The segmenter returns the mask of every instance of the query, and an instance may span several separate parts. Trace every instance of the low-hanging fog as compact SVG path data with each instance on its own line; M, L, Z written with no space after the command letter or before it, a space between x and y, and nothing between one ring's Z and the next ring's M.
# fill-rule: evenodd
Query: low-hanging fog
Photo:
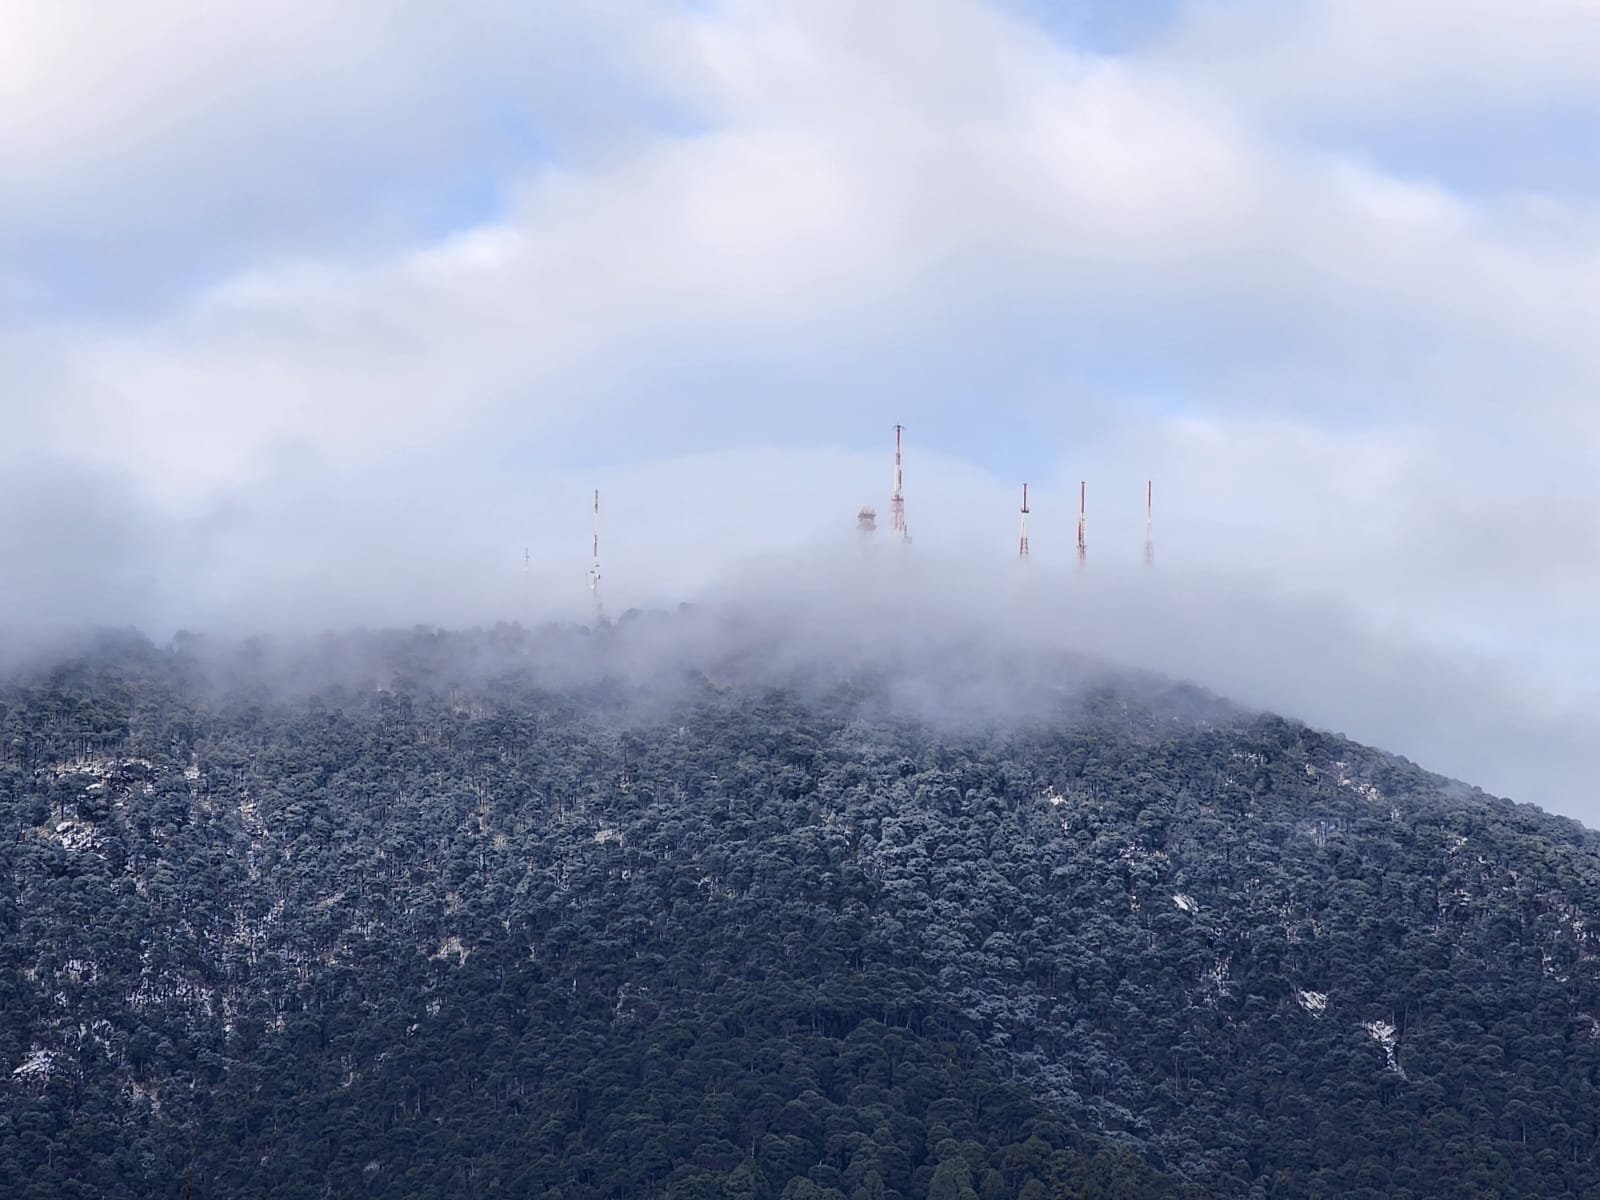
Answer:
M216 685L227 687L242 644L266 634L268 651L281 659L268 678L293 689L334 681L370 683L386 676L366 631L436 621L455 628L506 621L557 635L518 642L503 660L477 657L456 667L474 672L531 671L554 687L613 678L655 687L691 672L777 686L809 673L836 680L870 672L898 713L935 721L1018 722L1053 717L1052 701L1108 671L1148 672L1201 686L1241 705L1276 711L1410 757L1422 765L1490 790L1594 821L1600 816L1591 786L1600 753L1600 723L1581 710L1565 709L1490 658L1443 651L1384 629L1335 604L1294 597L1266 581L1178 566L1143 567L1135 557L1078 567L1069 555L1020 563L1009 553L971 548L959 553L896 543L882 532L820 537L778 553L741 555L653 581L601 582L605 613L593 638L559 632L595 619L582 577L546 578L516 562L431 562L421 549L399 570L378 571L352 554L346 569L375 571L369 579L323 577L311 596L267 573L234 582L245 590L186 612L181 595L146 593L143 628L160 640L182 627L205 635ZM6 660L36 665L83 648L83 628L40 622L25 634L14 624L3 643ZM197 595L221 585L193 570L181 576ZM120 610L113 600L82 616L116 624Z

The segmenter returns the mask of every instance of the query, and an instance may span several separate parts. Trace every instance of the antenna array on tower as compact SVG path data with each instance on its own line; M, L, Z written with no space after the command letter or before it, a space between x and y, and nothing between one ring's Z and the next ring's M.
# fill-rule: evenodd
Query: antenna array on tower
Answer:
M593 563L589 573L589 584L592 596L595 618L598 623L603 617L603 609L600 592L601 573L598 538L599 491L595 488L593 502Z
M1086 563L1086 482L1080 480L1080 516L1077 528L1077 551L1078 561L1081 567Z
M1154 553L1153 542L1152 499L1153 481L1147 481L1147 515L1144 546L1144 564L1152 567Z
M1022 505L1020 511L1020 525L1019 558L1025 560L1029 557L1028 521L1029 508L1028 503L1028 486L1025 481L1022 486Z
M902 426L896 423L895 430L896 437L895 458L894 488L891 498L891 521L893 533L903 541L909 543L911 539L907 527L902 490L902 453L901 444Z
M894 535L905 544L911 542L905 514L903 490L903 425L895 424L894 488L890 500L891 524ZM601 571L599 548L599 489L594 489L593 497L592 566L587 573L596 622L604 621L604 614L600 591ZM1076 548L1079 567L1085 566L1087 559L1087 482L1080 480ZM1025 562L1030 556L1029 515L1029 483L1023 482L1019 515L1018 557ZM1146 480L1146 514L1143 561L1146 568L1154 565L1153 513L1153 480ZM876 510L868 504L857 512L857 529L864 536L869 536L876 531ZM524 571L530 569L530 551L524 547Z

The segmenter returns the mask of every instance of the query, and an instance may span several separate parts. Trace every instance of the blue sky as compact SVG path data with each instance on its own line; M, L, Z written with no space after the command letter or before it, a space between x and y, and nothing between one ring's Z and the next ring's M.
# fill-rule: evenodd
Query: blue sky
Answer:
M557 4L480 0L437 10L393 3L99 6L79 0L0 0L10 37L0 47L0 348L8 367L0 552L24 562L0 619L130 620L158 627L272 619L288 607L324 623L582 615L589 489L607 493L608 580L620 605L705 595L749 556L808 553L849 531L859 503L886 503L890 427L907 425L907 490L919 552L988 578L1010 568L1019 483L1033 484L1032 546L1039 573L1069 566L1077 481L1089 480L1096 557L1110 568L1138 562L1143 480L1156 478L1162 564L1170 576L1307 615L1255 622L1296 644L1233 642L1218 604L1215 661L1176 665L1509 791L1525 782L1571 807L1600 761L1597 693L1600 509L1589 482L1600 464L1600 207L1594 163L1600 9L1499 0L1219 0L1130 4L968 0ZM1380 664L1431 677L1448 712L1464 671L1500 704L1406 727L1365 715L1362 698L1398 694ZM1324 662L1316 648L1359 634L1378 646L1337 705L1274 690L1273 662ZM529 546L535 583L506 579ZM1532 772L1535 745L1565 773Z
M1124 4L1102 0L1004 0L997 7L1011 16L1029 22L1073 48L1097 54L1116 55L1134 52L1156 40L1168 31L1182 12L1181 0L1133 0Z

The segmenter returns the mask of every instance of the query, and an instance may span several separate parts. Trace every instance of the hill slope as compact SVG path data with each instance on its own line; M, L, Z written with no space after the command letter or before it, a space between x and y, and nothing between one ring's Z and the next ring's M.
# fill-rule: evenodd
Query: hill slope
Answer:
M259 645L228 653L117 638L0 684L0 1194L24 1196L261 1195L667 1197L1424 1196L1593 1195L1600 1191L1600 976L1593 953L1600 898L1596 837L1572 823L1485 796L1380 753L1154 681L1098 677L1076 665L940 655L919 689L884 663L759 669L759 646L696 658L617 656L630 634L501 631L331 639L290 665ZM959 696L1006 695L1028 705L961 707Z

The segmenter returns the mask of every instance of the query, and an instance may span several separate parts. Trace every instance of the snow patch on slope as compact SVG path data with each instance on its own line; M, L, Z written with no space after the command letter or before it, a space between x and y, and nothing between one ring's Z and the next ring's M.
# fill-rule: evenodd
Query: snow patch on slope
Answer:
M1388 1069L1404 1078L1405 1074L1398 1061L1397 1054L1398 1037L1397 1030L1391 1023L1380 1019L1363 1023L1363 1028L1371 1038L1382 1046L1385 1052Z
M12 1075L17 1078L48 1077L54 1072L54 1055L49 1051L35 1048L22 1064L13 1070Z

